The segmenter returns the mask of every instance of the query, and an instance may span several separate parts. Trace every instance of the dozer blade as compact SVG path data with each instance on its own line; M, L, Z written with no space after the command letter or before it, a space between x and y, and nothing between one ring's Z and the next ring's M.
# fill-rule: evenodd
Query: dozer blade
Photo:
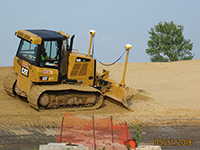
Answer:
M122 104L126 109L130 110L130 107L128 106L126 96L127 96L128 88L119 84L120 83L113 83L113 81L111 87L109 91L104 93L105 95L106 96L112 99L112 101L119 103L117 104Z
M121 104L126 108L129 110L130 110L130 108L127 103L126 94L128 89L125 85L125 77L127 65L128 59L129 51L132 47L132 45L128 44L127 43L125 47L127 52L126 59L124 69L123 75L122 79L120 83L118 83L108 78L109 74L109 71L103 70L102 74L98 75L98 78L101 86L101 82L102 82L104 86L103 91L104 95ZM103 82L101 81L102 79L103 81Z

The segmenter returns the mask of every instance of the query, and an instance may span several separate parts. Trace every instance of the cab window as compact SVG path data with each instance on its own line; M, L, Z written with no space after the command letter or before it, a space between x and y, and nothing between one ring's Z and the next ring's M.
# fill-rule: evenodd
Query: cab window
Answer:
M44 41L42 45L41 52L40 66L43 67L51 67L56 68L58 67L59 59L59 42L57 41Z
M21 41L18 51L17 55L27 61L31 63L35 63L36 62L36 58L38 50L38 45L34 44L32 44L29 42L25 40L21 40Z

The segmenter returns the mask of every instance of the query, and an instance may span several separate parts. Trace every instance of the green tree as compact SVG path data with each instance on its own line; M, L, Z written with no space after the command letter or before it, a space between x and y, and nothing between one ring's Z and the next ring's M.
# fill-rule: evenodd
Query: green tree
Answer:
M152 27L150 33L149 31L150 36L150 40L148 42L148 48L146 49L146 53L152 58L150 58L152 62L165 62L174 61L187 60L191 60L194 56L191 52L191 51L193 47L193 43L189 40L184 39L183 32L183 28L185 28L181 25L177 25L172 22L169 23L165 22L164 23L164 24L161 22L157 24L159 25L155 25L153 29Z

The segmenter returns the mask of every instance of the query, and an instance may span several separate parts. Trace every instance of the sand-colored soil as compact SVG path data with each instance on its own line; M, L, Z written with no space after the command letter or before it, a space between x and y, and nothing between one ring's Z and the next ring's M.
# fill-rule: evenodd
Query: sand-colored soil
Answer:
M130 99L128 103L132 110L131 112L107 100L106 100L100 109L91 111L73 112L72 113L80 117L89 118L94 114L98 117L108 117L112 114L116 120L127 121L129 125L133 125L136 123L143 125L200 125L200 93L199 95L200 87L200 60L194 60L190 61L186 61L166 63L129 63L128 66L126 76L126 83L130 90L128 97ZM11 126L35 126L39 127L44 126L46 127L51 126L57 127L66 111L66 109L46 110L37 111L30 107L28 103L17 97L14 98L7 95L3 88L3 81L7 74L12 71L12 67L0 67L0 124L2 127ZM110 70L110 78L111 78L119 82L121 81L124 64L122 63L118 63L111 67L104 67L98 64L97 68L99 73L103 68Z

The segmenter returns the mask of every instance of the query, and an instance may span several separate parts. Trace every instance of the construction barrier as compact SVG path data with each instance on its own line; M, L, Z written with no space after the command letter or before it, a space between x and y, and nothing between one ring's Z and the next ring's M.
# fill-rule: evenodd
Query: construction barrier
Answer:
M57 133L56 140L57 143L77 143L85 145L88 149L95 149L98 147L110 147L113 143L117 143L121 145L123 145L128 141L132 140L131 135L129 131L126 123L120 123L114 120L112 116L109 118L103 119L105 118L99 118L92 116L91 115L91 119L77 117L68 112L66 112L63 118L58 131Z
M162 150L161 147L162 146L151 146L146 145L142 146L139 146L135 149L138 150Z
M50 143L46 145L41 145L39 146L39 150L88 150L86 147L80 144L67 145L64 143Z

